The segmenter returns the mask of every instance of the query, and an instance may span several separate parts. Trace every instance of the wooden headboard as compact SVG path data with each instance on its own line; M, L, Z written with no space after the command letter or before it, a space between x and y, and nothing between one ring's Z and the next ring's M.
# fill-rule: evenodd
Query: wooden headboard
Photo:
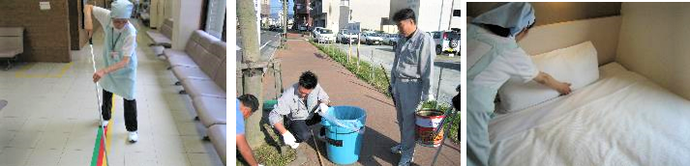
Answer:
M563 48L591 40L597 50L599 66L615 60L618 43L621 20L621 16L612 16L606 17L582 20L564 22L539 26L532 28L527 36L518 43L528 54L535 55L551 51L556 49Z

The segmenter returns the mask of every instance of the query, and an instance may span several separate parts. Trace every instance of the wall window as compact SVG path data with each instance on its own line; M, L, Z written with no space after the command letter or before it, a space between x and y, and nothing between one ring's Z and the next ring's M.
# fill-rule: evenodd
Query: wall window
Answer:
M208 0L207 12L206 19L206 23L204 29L206 32L213 36L219 38L217 39L221 39L224 32L224 27L226 11L226 0Z

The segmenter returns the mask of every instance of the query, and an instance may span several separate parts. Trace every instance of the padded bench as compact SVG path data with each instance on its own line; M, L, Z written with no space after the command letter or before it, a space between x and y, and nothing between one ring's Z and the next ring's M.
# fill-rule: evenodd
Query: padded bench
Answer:
M9 70L12 66L12 61L16 60L18 55L23 53L24 49L23 42L23 36L24 28L18 27L0 27L0 59L7 59L7 66L4 70Z
M211 80L195 79L184 79L181 83L185 90L190 95L192 99L203 96L210 97L223 98L227 98L225 93L226 89L226 67L227 63L225 58L222 63L218 68Z
M226 103L226 99L222 98L210 97L203 96L193 99L193 103L194 107L197 111L197 114L202 124L207 128L208 128L214 125L222 124L226 124L226 107L227 109Z
M215 76L217 71L226 60L226 47L225 42L220 41L216 41L210 44L210 48L207 50L202 47L198 48L201 53L196 56L193 54L188 56L191 60L195 62L196 66L188 65L183 65L173 66L172 70L176 77L181 81L188 79L209 80L213 80L212 76Z
M160 30L150 30L145 33L149 36L148 37L154 42L149 46L162 46L166 48L171 48L171 45L173 21L172 19L168 18L163 21L163 23L159 29Z
M223 164L226 165L226 142L227 138L226 125L222 124L224 125L215 125L211 126L208 130L208 135L211 142L214 146L214 148L220 157Z
M192 34L183 51L168 49L163 51L168 60L174 74L177 78L184 89L181 94L186 93L190 95L196 112L201 123L207 128L207 136L211 141L222 160L225 164L226 129L225 129L227 109L226 102L226 68L227 64L226 53L226 43L200 30L196 30Z
M225 43L205 32L200 30L197 30L192 33L185 47L184 51L170 49L166 49L162 52L166 56L170 66L172 68L179 66L190 67L198 67L197 62L199 57L204 57L213 52L217 54L214 56L220 57L220 56L224 57L226 53L224 49L226 48ZM214 43L222 43L222 53L216 48L212 51L211 48Z

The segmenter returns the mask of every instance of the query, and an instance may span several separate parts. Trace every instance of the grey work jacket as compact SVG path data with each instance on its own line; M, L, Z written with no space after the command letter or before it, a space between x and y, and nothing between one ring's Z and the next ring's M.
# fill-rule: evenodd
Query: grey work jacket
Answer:
M401 80L408 80L420 83L421 85L422 96L425 97L431 94L432 80L434 61L436 54L435 49L436 43L430 35L419 29L418 28L408 40L405 36L401 36L400 40L397 44L395 51L395 56L391 73L391 85L395 86L396 81Z
M306 120L312 117L314 108L318 107L319 101L325 102L329 102L329 97L319 84L307 95L307 101L300 99L298 89L299 84L294 84L289 88L285 90L282 94L274 108L269 114L269 121L271 125L275 125L275 124L283 121L283 116L287 116L290 121L299 120Z

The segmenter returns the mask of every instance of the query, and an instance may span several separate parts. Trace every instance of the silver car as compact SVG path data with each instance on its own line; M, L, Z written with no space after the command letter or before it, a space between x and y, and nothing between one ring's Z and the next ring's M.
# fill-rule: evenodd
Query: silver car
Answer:
M396 45L398 40L399 40L399 35L395 34L385 34L385 38L384 38L382 43L387 45L391 45L395 46Z
M345 44L352 43L356 43L358 39L358 35L356 33L350 32L346 29L341 29L343 30L340 30L336 37L337 42L339 42Z
M460 51L460 33L455 31L432 31L434 32L430 32L437 45L436 46L436 51L437 55L439 55L443 53L449 53L458 54Z
M381 44L383 40L383 38L378 35L379 34L368 32L370 33L363 33L362 38L362 43L364 43L370 45L374 44L377 45Z

